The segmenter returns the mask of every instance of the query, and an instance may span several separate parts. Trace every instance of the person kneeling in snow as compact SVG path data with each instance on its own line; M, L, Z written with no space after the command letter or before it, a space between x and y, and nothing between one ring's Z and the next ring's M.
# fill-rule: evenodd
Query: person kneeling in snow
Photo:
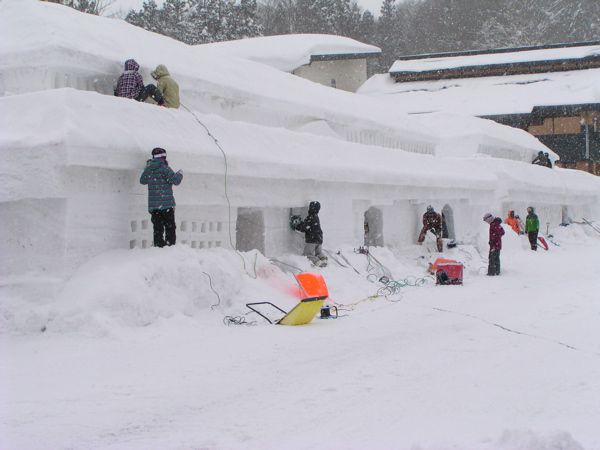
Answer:
M308 216L303 220L298 216L292 216L291 222L292 229L305 233L305 245L303 255L307 257L315 266L323 266L327 265L327 258L322 252L323 235L318 214L320 210L320 204L317 200L309 203Z
M506 233L502 227L502 219L498 217L494 217L491 213L486 213L483 218L484 221L490 225L489 230L489 247L490 245L489 256L488 271L487 275L490 276L500 275L500 253L502 246L502 236Z
M164 103L163 96L157 87L151 84L144 86L143 79L139 71L139 64L133 59L127 59L124 66L125 70L118 80L114 92L115 96L134 99L143 103L148 97L152 97L160 106Z
M171 108L179 108L180 106L179 87L177 83L170 75L169 71L165 65L160 64L156 68L150 75L157 81L157 87L164 101L164 106Z
M175 202L172 189L172 185L179 185L183 177L182 171L175 172L170 168L166 159L166 150L159 148L152 149L152 159L148 160L145 168L140 178L140 183L148 186L148 209L150 213L154 231L154 246L159 247L170 246L176 244Z

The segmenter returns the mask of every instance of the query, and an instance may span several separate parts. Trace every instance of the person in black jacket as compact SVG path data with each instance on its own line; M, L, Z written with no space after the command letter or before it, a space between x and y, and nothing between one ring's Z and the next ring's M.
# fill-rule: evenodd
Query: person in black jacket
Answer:
M320 204L317 200L309 203L308 215L303 221L297 216L292 216L291 221L292 229L305 233L305 245L303 255L307 257L314 265L323 266L327 265L327 258L322 252L323 235L318 214L320 210Z

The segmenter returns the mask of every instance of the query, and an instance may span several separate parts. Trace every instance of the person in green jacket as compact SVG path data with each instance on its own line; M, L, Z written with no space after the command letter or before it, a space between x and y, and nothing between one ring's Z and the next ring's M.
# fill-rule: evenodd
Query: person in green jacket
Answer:
M179 86L171 76L166 66L161 64L156 67L156 69L150 74L157 82L158 89L162 95L164 102L164 106L171 108L180 108Z
M537 251L537 244L539 228L539 221L538 216L534 213L534 208L530 206L526 209L528 213L526 217L525 230L526 234L527 233L531 248L533 251Z

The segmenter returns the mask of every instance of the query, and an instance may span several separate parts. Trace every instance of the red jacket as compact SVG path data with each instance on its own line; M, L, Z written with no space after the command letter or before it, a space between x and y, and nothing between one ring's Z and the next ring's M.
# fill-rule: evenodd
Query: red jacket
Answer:
M502 246L502 237L505 233L505 232L502 226L502 218L496 217L490 225L489 230L489 240L490 250L501 250Z

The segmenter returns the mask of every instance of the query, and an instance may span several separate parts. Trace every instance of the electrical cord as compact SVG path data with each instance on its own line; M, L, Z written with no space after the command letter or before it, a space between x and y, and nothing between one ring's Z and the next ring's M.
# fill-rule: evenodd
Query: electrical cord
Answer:
M254 279L257 279L256 266L256 260L255 258L254 275L250 274L247 268L245 259L241 253L237 249L237 247L234 243L231 228L232 207L228 192L228 162L226 153L220 144L218 140L212 133L208 127L198 118L196 114L181 102L182 107L189 112L202 127L213 141L222 154L224 163L224 193L228 206L228 235L231 248L235 250L239 257L241 258L244 269L247 275Z

